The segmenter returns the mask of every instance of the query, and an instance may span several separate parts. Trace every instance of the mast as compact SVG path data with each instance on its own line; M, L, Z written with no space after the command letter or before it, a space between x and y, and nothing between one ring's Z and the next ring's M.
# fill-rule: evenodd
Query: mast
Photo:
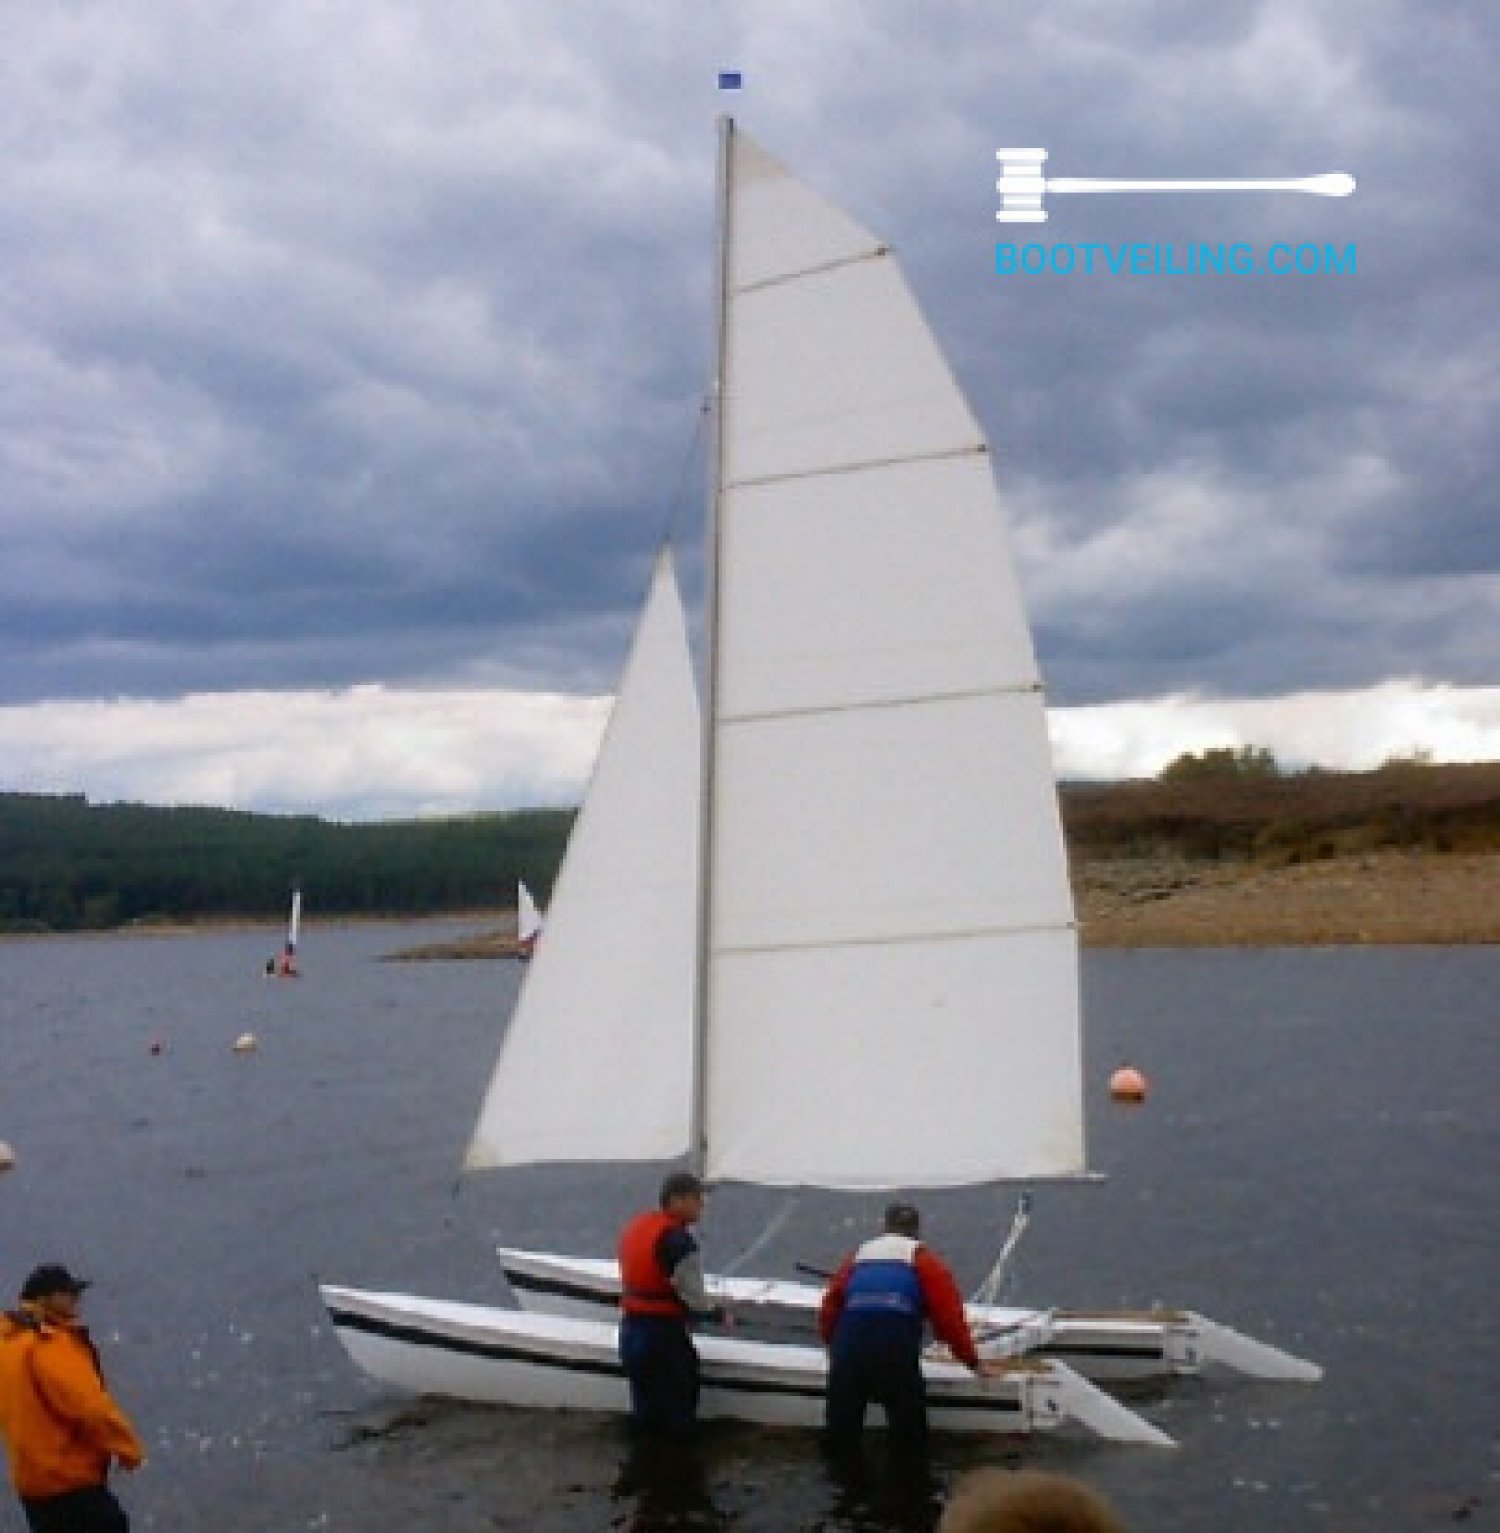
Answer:
M726 341L729 276L731 181L734 123L728 115L719 117L715 212L715 269L712 366L709 398L710 422L704 565L704 703L702 714L697 954L694 998L692 1088L689 1122L689 1164L701 1176L706 1162L706 1095L708 1068L708 1027L713 860L714 761L718 687L720 518L723 484Z

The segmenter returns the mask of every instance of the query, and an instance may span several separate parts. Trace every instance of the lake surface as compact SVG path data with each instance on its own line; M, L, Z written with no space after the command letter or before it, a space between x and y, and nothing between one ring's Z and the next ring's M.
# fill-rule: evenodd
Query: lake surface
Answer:
M455 1175L520 972L509 962L383 964L380 955L459 927L309 927L295 983L261 977L279 931L0 942L0 1132L19 1162L0 1182L0 1288L9 1296L35 1261L62 1260L96 1281L85 1306L117 1391L151 1445L151 1463L120 1487L138 1528L240 1530L739 1529L926 1530L954 1476L975 1463L1042 1466L1082 1477L1114 1500L1135 1531L1500 1529L1500 949L1088 953L1085 968L1091 1157L1104 1185L1040 1187L1009 1297L1044 1305L1183 1304L1320 1361L1328 1376L1316 1387L1254 1384L1228 1376L1189 1380L1135 1404L1181 1442L1177 1450L1124 1449L1073 1436L944 1446L926 1488L887 1481L876 1453L868 1484L834 1483L807 1437L734 1427L710 1429L692 1462L669 1475L635 1460L615 1422L396 1400L355 1372L322 1315L316 1279L503 1303L494 1241L607 1252L622 1218L653 1198L656 1168ZM806 1194L751 1269L790 1275L793 1261L831 1262L872 1225L881 1201ZM1013 1189L925 1196L925 1231L970 1286L984 1274L1010 1223ZM783 1208L780 1197L734 1188L715 1196L702 1234L712 1264L729 1265ZM1126 1057L1148 1073L1153 1092L1139 1110L1111 1105L1104 1082ZM18 1510L2 1501L0 1529L21 1529ZM237 1055L232 1043L248 1030L260 1047Z

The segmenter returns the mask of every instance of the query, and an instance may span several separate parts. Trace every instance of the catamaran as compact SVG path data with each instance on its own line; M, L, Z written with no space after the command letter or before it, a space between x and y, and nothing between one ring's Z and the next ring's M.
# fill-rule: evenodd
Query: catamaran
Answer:
M660 554L605 738L553 892L548 927L505 1035L465 1162L469 1171L567 1161L689 1162L711 1182L856 1191L967 1186L1085 1175L1077 937L1039 677L983 435L886 246L725 121L720 142L718 274L701 709L671 554ZM521 1310L325 1286L323 1296L337 1333L363 1369L401 1388L526 1405L627 1409L612 1308L619 1278L609 1261L505 1248L500 1256ZM1187 1313L1078 1317L993 1307L975 1314L983 1354L1005 1366L983 1379L936 1355L926 1362L936 1429L1038 1431L1071 1421L1117 1440L1163 1444L1167 1435L1069 1366L1070 1346L1100 1374L1196 1369L1208 1354L1281 1377L1313 1377L1313 1366ZM786 1331L808 1326L817 1291L808 1285L716 1278L717 1290L765 1334L701 1337L705 1414L797 1425L821 1421L825 1354Z
M1316 1382L1322 1369L1306 1360L1191 1310L1154 1307L1134 1311L1065 1309L999 1305L978 1300L965 1308L982 1356L1057 1358L1090 1380L1107 1386L1136 1385L1199 1373L1213 1365L1261 1379L1286 1382ZM498 1252L508 1284L522 1307L543 1314L601 1318L617 1313L620 1288L616 1261L503 1246ZM737 1336L815 1343L822 1288L794 1280L708 1275L709 1298L732 1311Z

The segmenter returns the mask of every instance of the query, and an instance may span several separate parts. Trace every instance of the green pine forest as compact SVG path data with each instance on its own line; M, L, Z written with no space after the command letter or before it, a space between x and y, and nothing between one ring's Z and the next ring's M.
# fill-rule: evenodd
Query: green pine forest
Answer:
M572 810L538 810L368 824L339 823L306 816L279 816L209 808L162 808L128 804L91 805L83 795L0 794L0 933L78 931L200 920L284 918L293 886L304 890L310 916L418 916L513 905L518 877L542 900L548 897L573 815Z

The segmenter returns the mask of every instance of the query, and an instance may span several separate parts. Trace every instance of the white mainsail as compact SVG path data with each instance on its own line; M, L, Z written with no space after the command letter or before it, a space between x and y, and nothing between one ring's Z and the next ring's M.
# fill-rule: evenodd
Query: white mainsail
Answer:
M730 132L714 645L704 1163L709 1178L850 1188L945 1185L1074 1173L1084 1169L1075 927L1040 684L983 435L885 245L816 195L743 135Z
M546 939L537 946L467 1153L466 1169L553 1161L665 1160L682 1152L688 1137L695 892L698 857L696 803L701 728L682 605L669 554L657 559L648 600L551 901Z

